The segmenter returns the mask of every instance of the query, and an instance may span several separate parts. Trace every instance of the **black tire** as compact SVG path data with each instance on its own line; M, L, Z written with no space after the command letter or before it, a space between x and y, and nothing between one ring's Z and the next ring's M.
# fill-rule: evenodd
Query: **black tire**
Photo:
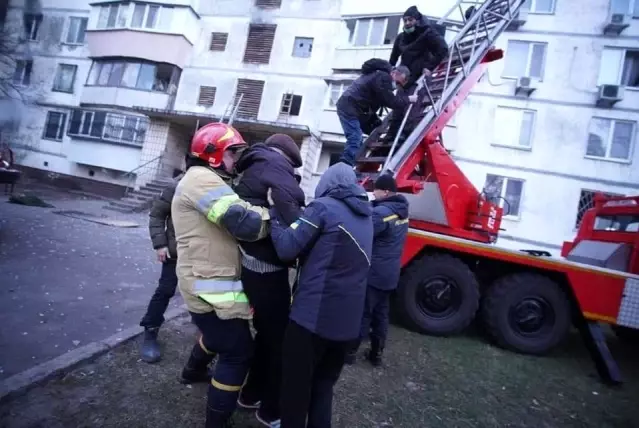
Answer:
M612 326L612 329L619 340L623 342L635 345L639 345L639 330L627 327L621 326Z
M425 255L410 265L402 275L398 289L396 302L398 311L406 326L422 333L439 336L445 336L455 334L464 330L474 319L479 306L479 286L475 275L465 263L459 259L446 254Z
M546 353L556 346L567 336L571 323L571 305L566 295L558 284L543 275L531 273L519 273L500 278L489 288L482 304L482 311L481 315L487 332L499 346L519 353L541 355Z

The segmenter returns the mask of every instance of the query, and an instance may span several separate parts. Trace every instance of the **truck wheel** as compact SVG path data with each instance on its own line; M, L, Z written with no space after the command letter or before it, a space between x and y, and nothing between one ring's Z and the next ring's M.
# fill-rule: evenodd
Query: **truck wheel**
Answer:
M478 309L479 303L479 286L474 274L464 262L457 258L444 254L437 254L424 256L409 267L402 276L397 295L398 310L406 325L422 333L441 336L458 333L465 329L473 320Z
M520 353L541 355L549 351L563 340L568 332L571 322L571 307L567 297L558 284L543 275L528 273L519 273L500 278L488 289L482 307L482 318L488 333L497 344L503 347Z

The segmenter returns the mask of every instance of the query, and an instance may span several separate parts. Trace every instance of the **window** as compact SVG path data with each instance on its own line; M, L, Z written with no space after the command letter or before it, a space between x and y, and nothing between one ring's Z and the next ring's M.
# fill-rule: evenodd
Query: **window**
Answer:
M487 199L499 205L504 211L504 216L516 217L520 217L521 202L523 186L523 180L516 179L492 174L487 174L484 189Z
M314 38L295 37L294 46L292 55L295 57L307 58L311 56L313 45Z
M530 13L543 14L550 14L554 13L555 4L555 0L529 0L523 4L522 9L528 10Z
M243 60L244 63L263 64L268 64L270 60L270 56L273 44L275 33L277 26L270 24L250 24L248 34L246 47Z
M59 64L57 70L54 80L52 91L62 92L73 93L74 82L77 70L77 66L68 64Z
M373 46L393 44L396 37L399 31L401 20L400 15L386 17L372 18L352 19L346 20L346 24L349 31L349 42L354 46Z
M197 105L210 107L214 104L216 92L216 87L206 86L200 86L200 90L197 102Z
M260 80L244 79L238 79L233 105L237 105L237 116L240 118L255 120L257 119L261 103L263 92L265 82Z
M73 111L69 125L68 135L125 143L141 146L144 140L148 125L148 120L143 117L95 111L77 109Z
M639 232L639 216L635 215L619 215L605 215L596 217L593 230L621 232Z
M344 92L353 81L343 81L341 82L330 82L329 87L328 104L327 102L329 108L335 108L338 100Z
M284 115L293 116L299 116L301 107L302 96L288 93L283 95L281 104L280 109L280 114Z
M125 60L110 60L108 61L94 61L87 81L87 85L92 86L100 86L123 87L168 93L172 85L177 86L181 72L179 68L171 64L159 63L148 63L136 62Z
M33 60L16 60L16 67L14 71L13 79L13 83L18 85L27 86L30 84L31 74L32 74Z
M619 85L631 87L639 88L639 50L612 48L604 48L602 55L599 74L598 85L607 84Z
M530 148L532 144L532 137L535 115L535 111L529 110L505 107L497 107L495 115L494 145L507 146L521 148Z
M64 113L52 111L48 111L44 127L44 131L43 138L58 141L62 141L67 115Z
M584 215L587 210L594 207L594 197L596 193L601 193L607 197L624 196L622 195L608 192L604 192L582 189L580 195L578 204L577 213L575 224L575 228L579 228L581 222Z
M259 7L268 8L279 8L281 5L281 0L255 0L255 6Z
M635 122L620 120L593 117L590 122L586 156L621 161L628 161L630 159L635 131Z
M97 26L98 29L109 28L121 28L125 27L146 29L150 29L166 31L170 30L173 13L174 8L169 6L161 6L154 4L132 3L120 3L101 6Z
M67 33L66 40L65 40L67 44L84 44L85 40L85 34L87 26L88 19L79 17L71 17L69 21L69 25Z
M334 153L330 153L329 162L329 167L341 161L342 153L340 152L336 152Z
M639 18L639 0L611 0L610 5L610 13L616 13L629 14L635 18Z
M43 18L41 14L24 14L24 32L26 40L36 41L37 39L39 28Z
M225 51L228 37L228 33L214 32L211 35L211 41L209 47L210 51Z
M546 48L547 45L544 43L509 40L507 47L503 76L512 78L529 77L542 80L544 72Z

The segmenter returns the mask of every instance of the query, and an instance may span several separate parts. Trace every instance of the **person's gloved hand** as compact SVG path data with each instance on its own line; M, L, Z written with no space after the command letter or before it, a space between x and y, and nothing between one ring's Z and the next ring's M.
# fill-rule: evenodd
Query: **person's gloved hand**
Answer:
M158 261L162 263L166 262L170 257L169 249L166 247L161 247L163 248L158 248L156 251Z

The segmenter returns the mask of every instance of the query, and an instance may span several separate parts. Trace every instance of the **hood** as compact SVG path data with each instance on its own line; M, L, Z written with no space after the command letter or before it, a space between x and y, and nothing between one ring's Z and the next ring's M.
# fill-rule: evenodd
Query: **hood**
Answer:
M392 68L391 64L386 60L378 58L373 58L364 62L361 69L361 73L364 75L370 74L376 71L383 71L389 73L391 72Z
M285 157L261 143L257 143L252 145L244 151L242 155L235 165L235 170L239 173L243 172L256 162L261 161L265 161L271 163L280 163L288 165L292 171L293 170L293 166Z
M381 200L376 200L372 202L375 207L380 205L388 208L401 218L404 219L408 218L409 205L408 201L402 194L397 194Z
M352 167L344 163L340 162L327 169L321 177L319 182L315 190L315 198L328 197L340 200L346 204L353 213L362 216L370 216L372 212L369 204L367 195L364 189L357 183L357 179Z

